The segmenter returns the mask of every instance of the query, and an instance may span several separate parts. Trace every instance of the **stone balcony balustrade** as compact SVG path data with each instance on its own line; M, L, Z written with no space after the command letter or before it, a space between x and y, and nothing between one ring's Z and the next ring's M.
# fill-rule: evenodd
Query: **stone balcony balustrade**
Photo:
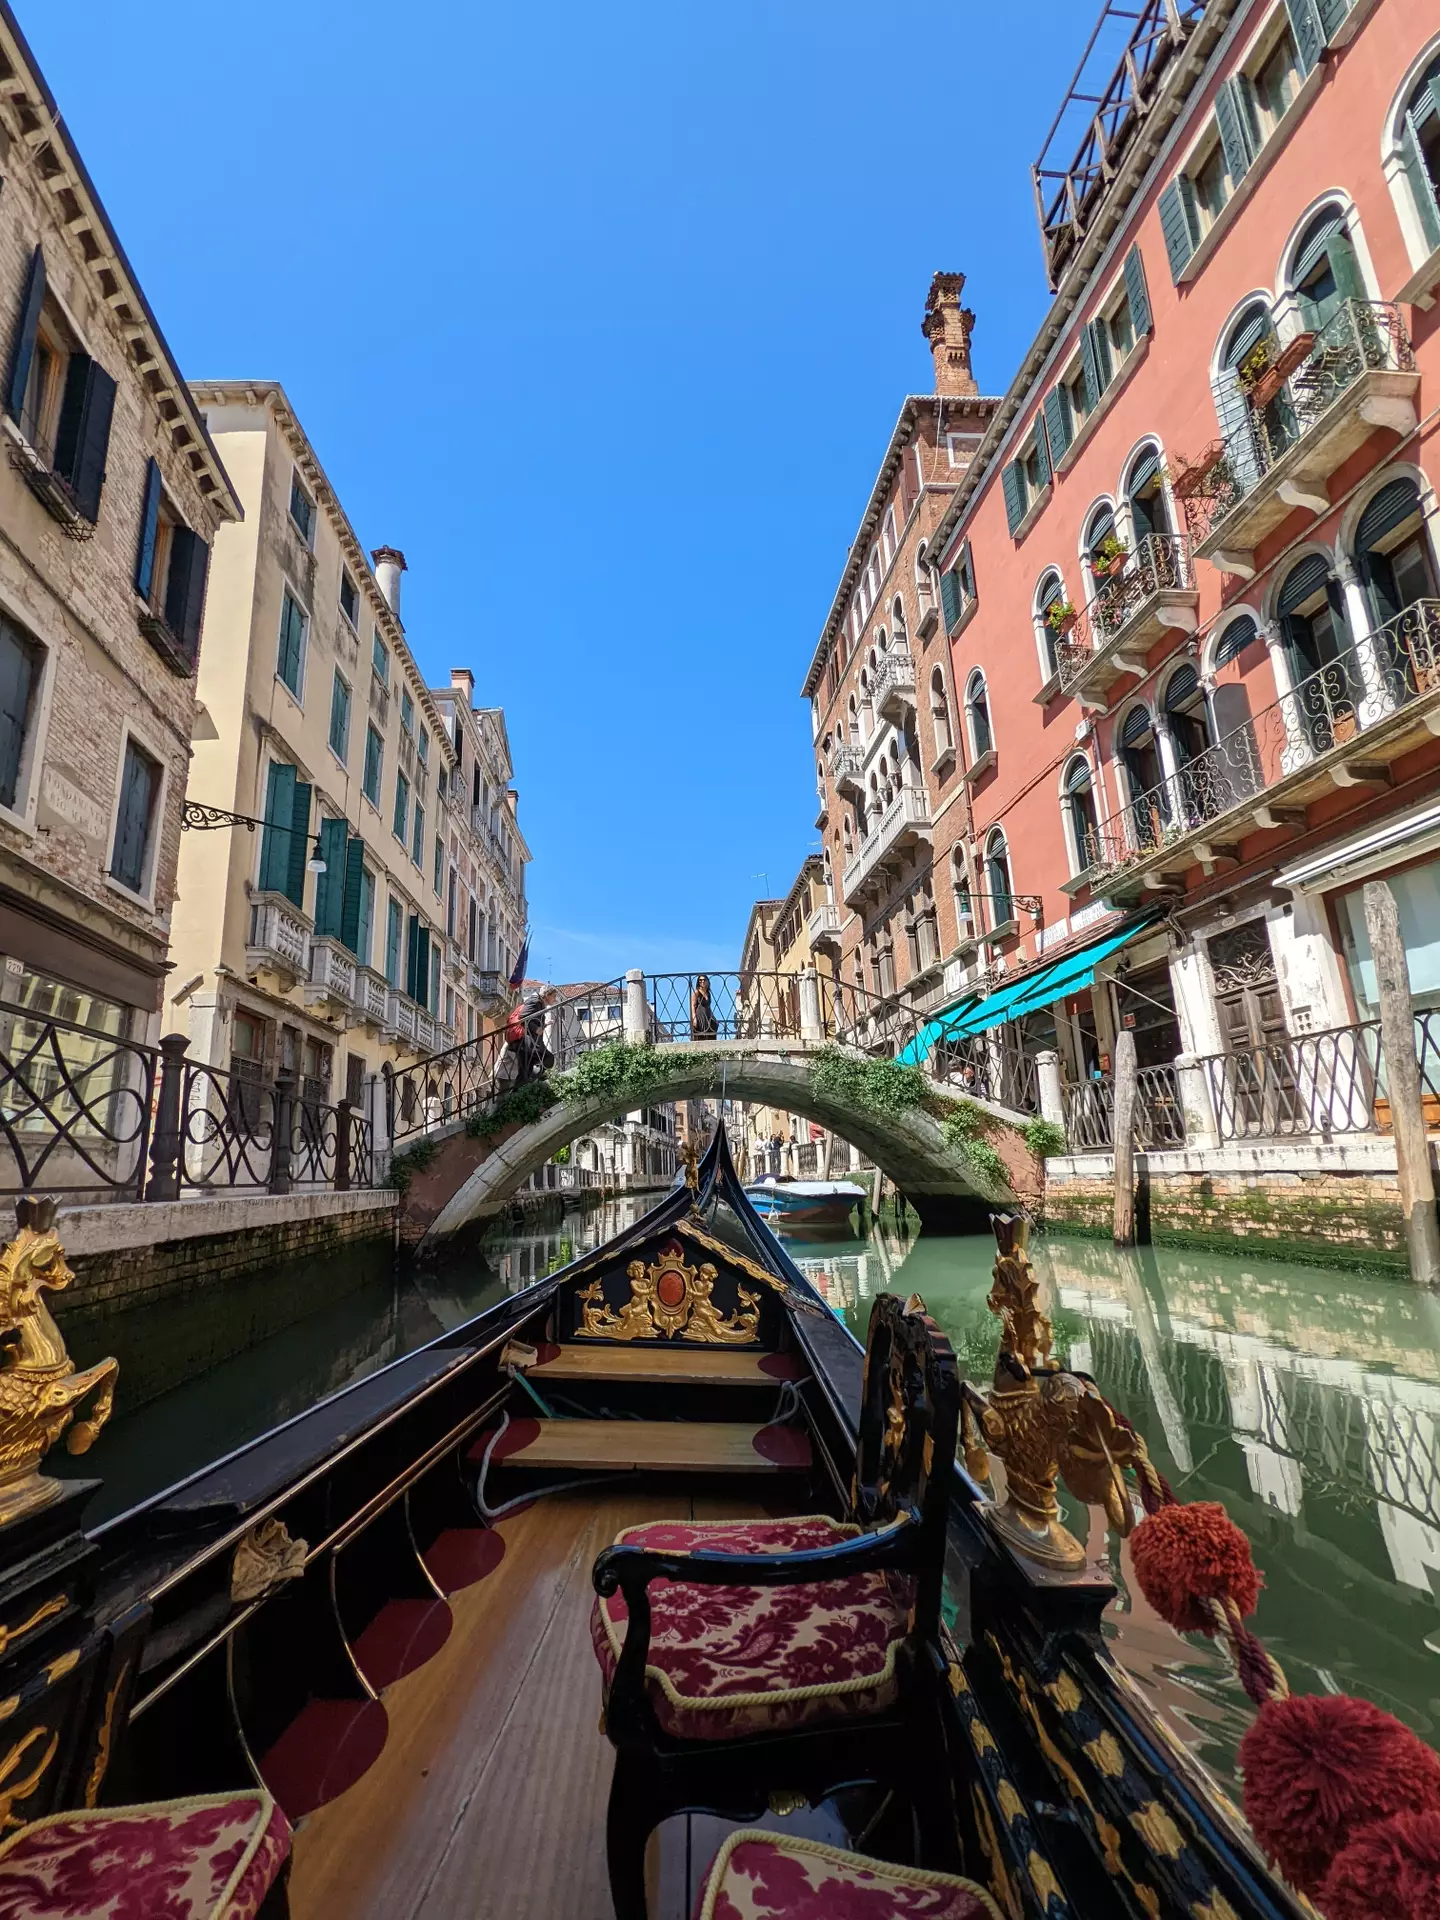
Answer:
M287 989L310 976L310 945L312 937L312 923L283 893L263 892L252 895L245 961L247 973L252 975L263 970L277 975Z
M931 833L929 799L923 787L901 787L842 871L842 892L847 906L854 906L903 853L921 841L928 841Z
M304 1000L307 1007L331 1008L346 1013L355 1005L357 968L354 955L337 939L327 936L312 936L310 943L310 965Z
M813 909L807 919L807 939L812 950L827 945L838 945L842 920L841 910L835 903L823 902Z
M851 742L841 742L834 748L831 760L831 773L837 792L858 794L863 791L863 776L864 754L861 747Z
M898 724L903 723L907 713L914 713L916 706L916 679L913 657L906 651L895 649L886 654L877 667L873 689L876 710L880 717Z

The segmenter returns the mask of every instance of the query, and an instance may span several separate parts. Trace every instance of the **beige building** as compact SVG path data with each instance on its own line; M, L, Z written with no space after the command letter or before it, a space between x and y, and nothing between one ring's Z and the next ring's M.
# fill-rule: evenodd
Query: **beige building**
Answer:
M741 992L747 1027L762 1030L767 1016L774 1030L793 1037L803 1031L800 974L812 965L816 970L818 1008L827 1033L833 1034L834 943L825 938L834 909L829 900L826 863L821 854L807 855L784 898L755 902L742 946ZM767 1173L813 1175L823 1169L825 1153L822 1135L803 1117L782 1110L746 1103L743 1138L746 1165L752 1178ZM818 930L822 944L811 945Z
M470 865L462 843L471 831L470 791L452 778L457 762L453 686L443 715L410 654L399 612L403 554L379 547L370 564L281 387L269 382L200 385L194 390L244 503L245 519L216 543L199 684L200 700L189 800L260 819L265 827L187 833L174 926L174 970L168 1025L189 1028L192 1056L266 1081L284 1067L299 1073L307 1098L360 1100L371 1075L462 1039L480 998L460 936L459 872Z
M35 1019L46 1014L106 1033L150 1041L158 1034L196 691L195 673L211 541L241 510L229 479L100 201L8 8L0 5L0 346L3 350L0 480L0 949L5 969L0 998L33 1018L3 1022L6 1051L19 1054L39 1037ZM72 1068L84 1073L90 1044L82 1034L66 1042ZM87 1098L107 1091L90 1078ZM22 1104L12 1084L10 1113Z

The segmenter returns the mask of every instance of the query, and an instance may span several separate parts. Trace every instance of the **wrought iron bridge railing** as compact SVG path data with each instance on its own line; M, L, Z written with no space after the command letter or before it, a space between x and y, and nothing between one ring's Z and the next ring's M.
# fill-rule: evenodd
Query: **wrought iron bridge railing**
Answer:
M331 1104L293 1074L282 1072L270 1083L241 1067L229 1071L187 1058L186 1036L169 1034L156 1048L18 1007L0 1004L0 1192L45 1192L79 1200L172 1200L183 1194L219 1191L286 1192L298 1187L346 1190L375 1184L374 1145L368 1117L345 1100Z
M1323 756L1345 747L1421 698L1440 691L1440 599L1417 600L1372 633L1358 638L1349 650L1318 668L1265 708L1179 766L1175 773L1139 794L1103 824L1096 847L1097 885L1192 836L1223 827L1228 815L1253 808L1261 794L1307 771Z
M1366 373L1379 370L1413 371L1413 346L1396 305L1348 299L1320 329L1295 342L1277 343L1276 371L1292 357L1297 344L1304 354L1271 393L1262 368L1247 394L1239 423L1177 478L1176 493L1181 498L1192 537L1199 543L1222 538L1223 522L1235 507L1255 491L1272 469L1320 423L1336 401Z

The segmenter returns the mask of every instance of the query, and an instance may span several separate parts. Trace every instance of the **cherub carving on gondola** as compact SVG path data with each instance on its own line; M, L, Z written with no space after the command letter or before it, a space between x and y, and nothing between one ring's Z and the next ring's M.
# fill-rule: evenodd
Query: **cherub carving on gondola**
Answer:
M1005 1500L987 1511L1001 1535L1026 1555L1052 1567L1077 1568L1085 1563L1085 1549L1061 1523L1056 1491L1059 1478L1078 1500L1103 1507L1110 1527L1124 1537L1135 1520L1123 1473L1135 1458L1135 1438L1090 1381L1052 1360L1053 1329L1038 1300L1038 1284L1026 1250L1028 1222L1009 1215L992 1218L999 1250L987 1305L1002 1321L1002 1337L992 1384L986 1393L966 1383L961 1436L967 1468L976 1479L989 1481L991 1457L1001 1460L1005 1474Z
M42 1297L42 1290L61 1290L74 1279L54 1227L55 1201L25 1196L16 1205L18 1232L0 1251L0 1524L53 1502L63 1490L63 1483L40 1474L39 1463L68 1427L67 1450L73 1454L86 1452L110 1416L119 1363L110 1357L85 1370L74 1370L62 1335ZM75 1418L81 1406L93 1393L95 1397L87 1418Z

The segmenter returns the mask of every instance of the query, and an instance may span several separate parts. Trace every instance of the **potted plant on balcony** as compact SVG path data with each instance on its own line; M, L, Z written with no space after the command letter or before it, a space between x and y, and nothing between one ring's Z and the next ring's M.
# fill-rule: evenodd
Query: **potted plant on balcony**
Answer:
M1106 534L1097 545L1092 556L1092 571L1097 581L1108 580L1121 572L1129 555L1129 546L1112 531Z
M1067 600L1062 599L1051 603L1045 610L1044 618L1052 633L1060 637L1067 637L1074 627L1078 617L1077 608Z

